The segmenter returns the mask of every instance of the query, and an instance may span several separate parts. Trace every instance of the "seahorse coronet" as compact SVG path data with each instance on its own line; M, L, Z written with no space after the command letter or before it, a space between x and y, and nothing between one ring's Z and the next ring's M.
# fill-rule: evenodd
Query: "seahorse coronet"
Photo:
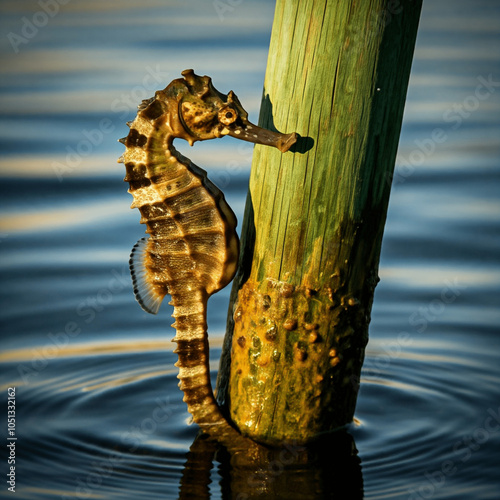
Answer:
M154 96L141 102L135 119L127 123L130 129L128 135L120 140L127 148L118 161L124 163L129 190L133 198L132 208L138 208L148 236L139 240L133 247L130 258L130 267L136 299L145 311L153 314L157 313L165 296L170 295L173 308L176 347L180 384L188 410L203 430L229 427L215 400L210 382L209 357L206 317L207 299L228 284L235 275L239 253L239 242L236 230L237 218L227 203L223 194L207 177L207 173L178 152L173 145L174 138L183 138L191 144L197 141L212 139L229 135L243 140L276 147L284 153L296 140L296 134L282 134L257 127L248 121L248 115L234 93L223 94L214 88L210 77L196 75L193 70L184 70L180 79L173 80L165 89L157 91Z

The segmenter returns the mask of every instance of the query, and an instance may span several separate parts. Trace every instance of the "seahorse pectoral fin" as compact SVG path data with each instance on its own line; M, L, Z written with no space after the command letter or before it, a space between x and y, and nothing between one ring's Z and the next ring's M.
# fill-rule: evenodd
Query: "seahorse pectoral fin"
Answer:
M147 256L147 246L148 238L141 238L134 246L131 253L129 264L134 290L135 298L143 310L152 314L157 314L164 296L159 294L155 289L152 283L148 281L148 272L145 264L145 260Z
M297 135L295 132L288 134L284 134L259 127L249 122L247 122L242 125L239 125L228 127L228 131L227 135L246 141L258 144L266 145L275 147L284 153L289 150L292 145L297 141Z

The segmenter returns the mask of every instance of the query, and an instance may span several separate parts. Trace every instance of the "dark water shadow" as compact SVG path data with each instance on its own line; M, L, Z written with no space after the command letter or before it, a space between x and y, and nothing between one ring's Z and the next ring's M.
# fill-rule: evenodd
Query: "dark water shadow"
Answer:
M340 431L323 436L316 444L304 446L291 443L281 448L260 447L257 454L254 449L233 448L224 447L204 434L199 434L193 443L188 454L180 485L179 499L212 499L210 486L211 480L211 472L217 462L220 479L219 484L223 499L234 499L243 500L255 498L263 499L316 500L333 498L355 500L363 499L363 483L361 465L353 437L346 431Z

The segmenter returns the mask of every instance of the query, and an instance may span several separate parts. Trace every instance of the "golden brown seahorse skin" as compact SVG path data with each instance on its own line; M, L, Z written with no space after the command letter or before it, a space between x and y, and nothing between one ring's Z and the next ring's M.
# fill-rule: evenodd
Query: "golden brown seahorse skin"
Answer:
M207 177L207 173L176 151L173 145L174 138L183 138L192 145L195 141L221 137L228 135L252 142L274 146L284 152L296 141L296 134L280 134L257 127L248 121L247 114L232 91L225 96L212 87L211 78L196 76L192 70L182 72L184 78L175 80L139 106L137 116L129 125L130 131L127 137L121 140L127 149L119 161L125 163L126 175L134 201L131 207L139 209L150 237L139 240L132 252L130 264L136 298L145 311L156 314L165 295L171 295L177 347L180 387L184 392L184 399L194 420L205 430L228 425L221 413L213 395L210 381L209 358L206 318L206 307L208 298L229 283L235 274L239 249L235 215L224 199L224 195Z

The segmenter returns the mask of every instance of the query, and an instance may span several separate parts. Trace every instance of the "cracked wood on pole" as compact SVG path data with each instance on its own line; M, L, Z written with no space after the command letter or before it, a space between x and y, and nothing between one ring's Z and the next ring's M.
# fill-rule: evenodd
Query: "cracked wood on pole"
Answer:
M353 419L374 291L378 278L378 264L387 208L422 0L372 0L335 2L324 0L291 1L277 0L259 123L264 128L296 131L302 136L287 155L256 145L242 231L242 246L239 267L233 286L226 336L218 382L218 400L227 406L232 420L242 433L261 442L277 444L287 441L308 442L322 433L346 425Z

